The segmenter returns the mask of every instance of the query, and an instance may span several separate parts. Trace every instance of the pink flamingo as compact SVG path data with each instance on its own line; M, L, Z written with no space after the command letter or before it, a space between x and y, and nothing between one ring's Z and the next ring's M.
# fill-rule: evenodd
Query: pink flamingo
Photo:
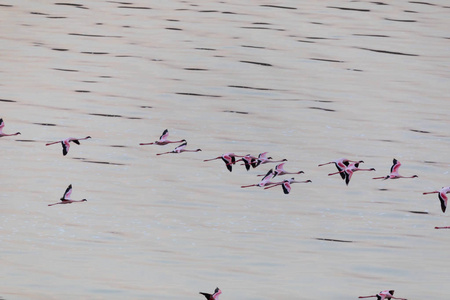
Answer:
M0 137L11 136L19 135L22 133L18 132L17 132L13 134L7 134L3 133L3 129L5 125L3 120L4 119L0 118Z
M242 157L244 156L240 156L233 154L235 153L227 153L217 157L216 158L208 159L204 160L204 162L218 159L222 159L224 162L227 168L231 173L232 171L232 165L236 163L236 157Z
M62 145L63 153L64 157L68 153L70 146L70 142L74 142L75 144L80 145L80 140L84 140L89 139L92 137L88 136L84 138L74 138L70 137L64 140L48 143L45 145L47 146L59 143L63 144Z
M335 164L336 167L338 171L340 171L341 173L340 174L341 178L345 180L345 173L342 172L351 162L353 163L360 162L358 163L363 163L365 162L361 160L359 161L355 161L349 160L345 158L341 158L333 161L317 165L320 166L322 166L330 164Z
M192 152L194 152L203 151L200 149L192 150L188 150L184 148L187 146L187 142L185 140L185 142L178 146L173 150L168 152L160 153L159 153L155 155L160 155L172 153Z
M269 152L264 152L259 154L257 160L258 160L258 164L257 165L268 163L276 163L283 162L287 161L287 159L277 160L272 160L272 157L268 157L267 154Z
M447 198L446 194L450 192L450 186L446 187L444 187L439 190L434 191L430 192L425 192L423 193L424 195L429 194L438 193L438 197L440 201L441 205L442 212L444 212L445 213L447 205L448 198Z
M286 179L280 182L266 184L269 185L263 189L267 189L272 188L279 185L282 185L282 187L284 194L289 194L291 189L291 184L296 183L307 183L312 182L311 180L301 181L295 181L294 177L289 179Z
M398 171L401 165L401 163L397 160L394 157L393 162L393 164L390 170L390 174L384 177L376 177L372 179L382 179L384 180L389 179L408 178L415 178L419 176L415 175L407 177L399 175Z
M72 191L72 185L70 184L66 190L62 198L60 198L61 202L54 203L52 204L48 204L48 206L51 206L59 204L68 204L76 202L83 202L87 201L87 199L77 200L71 200L70 198Z
M386 291L381 291L381 292L375 295L367 296L361 296L358 298L367 298L376 297L377 299L378 300L383 300L388 299L388 300L392 299L407 300L406 298L398 298L393 296L394 292L394 290L384 290Z
M345 173L345 179L346 185L348 185L354 172L359 171L375 171L375 169L373 168L367 169L363 169L359 168L359 163L361 162L355 162L357 163L353 163L348 166L343 170L338 172L328 174L328 176L329 176L341 173Z
M274 175L274 177L288 174L300 174L304 173L303 171L293 172L288 172L284 170L284 166L285 164L283 161L283 163L276 165L276 166L273 171ZM258 175L256 176L265 176L262 174Z
M179 143L184 142L187 140L172 141L168 140L169 133L168 129L165 129L161 136L160 136L159 140L151 143L141 143L138 145L154 145L152 144L161 145L165 145L171 143Z
M438 227L436 225L435 229L450 229L450 226Z
M202 292L198 293L201 294L205 296L207 300L217 300L220 294L222 293L220 289L217 287L214 292L215 293L211 294Z
M256 168L258 164L258 158L249 154L248 154L239 159L234 162L236 163L240 161L243 161L246 169L247 171L251 168L250 167Z
M253 187L254 186L258 187L262 187L270 183L270 181L273 177L273 171L272 169L267 172L267 173L258 184L247 185L245 186L241 186L241 188Z

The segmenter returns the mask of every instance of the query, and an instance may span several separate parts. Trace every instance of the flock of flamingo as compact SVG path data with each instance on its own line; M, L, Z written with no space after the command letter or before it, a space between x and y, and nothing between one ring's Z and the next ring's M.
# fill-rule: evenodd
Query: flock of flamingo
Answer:
M261 165L269 163L278 163L274 168L269 170L266 174L258 174L263 177L258 183L240 186L241 188L256 187L263 187L267 189L282 185L282 189L285 194L290 194L292 183L311 183L311 180L297 181L293 178L286 179L279 181L271 182L276 176L280 176L288 174L300 174L304 173L303 171L289 172L283 168L287 159L275 160L268 156L266 151L257 156L249 155L237 155L233 153L228 153L209 159L205 159L204 162L221 159L224 162L227 169L232 173L232 167L238 162L242 161L246 169L255 168ZM326 163L318 164L319 167L331 164L336 166L338 172L330 173L327 176L331 176L339 174L348 186L354 173L358 171L375 171L375 168L362 169L358 166L365 161L361 160L357 161L341 158ZM168 140L169 132L166 128L157 141L148 143L141 143L138 145L157 145L161 146L173 143L182 143L173 150L167 152L157 153L156 155L187 152L198 152L202 149L186 149L187 143L185 139L174 141ZM406 176L399 175L399 169L401 164L397 159L393 159L393 164L388 175L380 177L375 177L372 179L379 179L383 180L405 178L414 178L418 175ZM92 138L88 136L84 138L68 138L63 140L47 143L46 146L60 143L62 146L62 152L65 157L69 153L70 141L80 146L80 140L86 140ZM424 192L423 195L437 193L441 206L441 210L445 213L448 199L446 194L450 192L450 186L429 192ZM71 183L65 191L59 202L47 205L68 204L78 202L84 202L88 199L76 200L71 200L72 186ZM366 298L375 297L379 300L392 299L407 300L404 298L397 298L393 296L395 290L386 290L370 296L361 296L358 298ZM222 291L217 287L213 294L199 292L209 300L217 300ZM19 132L9 134L3 133L4 123L0 117L0 137L14 136L22 133ZM450 225L443 227L435 227L435 229L450 229Z

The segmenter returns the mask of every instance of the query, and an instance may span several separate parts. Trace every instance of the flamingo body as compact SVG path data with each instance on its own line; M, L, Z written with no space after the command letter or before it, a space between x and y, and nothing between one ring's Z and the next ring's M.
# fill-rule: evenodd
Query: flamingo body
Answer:
M333 161L317 165L320 166L322 166L330 164L335 164L335 165L337 169L340 173L339 173L342 179L345 180L346 178L346 176L344 172L342 172L345 168L349 166L350 163L355 163L358 161L355 161L349 160L345 158L340 158ZM364 162L361 160L358 162L362 163Z
M311 180L301 181L295 181L294 177L289 179L286 179L282 181L273 183L269 183L267 187L265 187L265 189L272 188L276 186L281 185L283 190L284 194L289 194L291 190L291 184L296 183L305 183L312 182Z
M241 186L241 188L245 188L255 186L260 187L264 187L266 185L270 184L270 180L274 177L273 172L273 170L272 169L267 172L267 173L258 184L247 185L245 186Z
M48 206L51 206L59 204L68 204L76 202L83 202L87 201L86 199L78 200L72 200L71 197L72 189L72 185L70 184L65 191L63 196L60 198L61 202L54 203L52 204L48 204Z
M409 177L401 176L399 173L399 169L401 165L401 163L397 160L394 157L393 161L393 165L392 165L390 170L390 174L384 177L376 177L372 179L384 179L382 180L390 179L409 178L414 178L418 177L417 175L407 176Z
M377 299L378 300L388 300L393 299L404 300L408 300L404 298L398 298L393 296L394 292L394 290L384 290L386 291L382 291L375 295L367 296L361 296L358 298L367 298L376 297Z
M88 136L84 138L74 138L70 137L61 141L51 142L46 144L46 146L52 145L54 144L61 143L63 156L65 156L68 154L70 147L70 142L72 142L78 145L80 145L80 140L84 140L89 139L92 137Z
M201 294L208 300L217 300L220 294L222 293L220 289L217 287L214 292L215 293L211 294L202 292L198 293Z
M359 162L353 163L346 167L345 168L344 170L337 172L328 174L329 176L334 175L340 173L344 173L345 175L345 181L346 185L348 185L351 179L354 172L359 171L375 171L375 169L373 168L367 169L363 169L359 168L359 163L363 161L361 161Z
M236 157L241 157L243 156L238 156L233 153L227 153L217 157L215 158L203 160L206 161L204 162L219 159L221 159L225 164L227 168L231 173L232 171L232 165L236 163Z
M154 145L152 144L159 145L165 145L171 143L177 143L184 142L187 140L172 141L168 140L169 133L168 129L165 129L159 139L160 140L150 143L140 143L140 145Z
M445 213L447 205L448 200L447 193L450 193L450 186L446 187L444 187L439 190L434 191L430 192L425 192L423 193L424 195L427 194L437 193L440 201L442 213L443 212Z
M191 150L186 149L187 143L185 140L181 145L177 146L174 150L168 152L160 153L159 153L155 155L160 155L172 153L192 152L196 152L201 151L201 149Z

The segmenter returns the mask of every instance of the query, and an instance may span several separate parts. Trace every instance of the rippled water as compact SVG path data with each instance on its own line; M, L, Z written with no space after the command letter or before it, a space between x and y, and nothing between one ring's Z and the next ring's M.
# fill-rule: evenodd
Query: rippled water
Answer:
M384 289L396 289L396 296L411 299L448 299L449 231L433 229L437 226L450 226L447 214L441 213L438 196L421 194L449 185L449 54L450 7L446 1L345 1L223 1L215 3L208 1L102 1L58 2L17 0L0 3L1 34L0 107L6 133L21 131L21 136L1 138L0 217L1 270L0 297L7 299L201 299L200 291L212 292L217 285L223 292L219 299L355 299L361 295L372 295ZM239 188L257 182L273 165L265 164L249 171L237 164L230 174L221 161L202 162L227 152L257 154L266 151L275 159L288 158L285 168L290 171L304 170L305 174L295 175L297 180L313 180L308 184L294 184L288 196L281 189ZM335 170L334 166L316 166L341 157L364 160L364 168L374 167L377 171L356 173L347 187L338 176L326 176ZM177 146L138 146L156 140L167 127L173 140L187 139L189 149L202 148L202 152L155 156ZM414 179L375 181L371 177L388 175L394 157L402 162L401 174L420 176ZM93 138L71 146L68 156L63 156L59 145L45 147L46 142L89 135ZM68 185L73 184L72 199L88 198L88 202L47 207L59 199Z

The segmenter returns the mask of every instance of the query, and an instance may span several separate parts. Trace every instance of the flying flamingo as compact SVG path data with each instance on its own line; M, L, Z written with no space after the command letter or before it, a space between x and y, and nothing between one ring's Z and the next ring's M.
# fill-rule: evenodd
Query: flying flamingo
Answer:
M349 164L350 163L355 163L359 161L355 161L349 160L345 158L341 158L333 161L317 165L320 166L322 166L330 164L335 164L336 167L338 171L343 171ZM341 178L345 180L345 173L340 173ZM364 163L364 161L360 160L359 163Z
M341 173L345 173L345 179L346 185L348 185L354 172L359 171L375 171L375 169L374 168L366 169L360 169L359 167L359 163L361 162L355 162L357 163L353 163L346 167L345 168L344 170L337 172L328 174L328 176L329 176Z
M202 292L198 293L201 294L205 296L207 300L217 300L220 294L222 293L220 289L217 287L214 292L215 293L211 294Z
M272 169L267 172L267 173L258 184L247 185L245 186L241 186L241 188L253 187L254 186L258 187L262 187L270 183L270 181L273 177L273 171Z
M62 145L63 153L64 157L68 153L70 146L70 142L74 142L75 144L80 145L80 140L85 140L90 138L92 137L88 136L84 138L74 138L70 137L66 139L65 140L48 143L45 145L47 146L59 143L63 144Z
M304 173L303 171L293 172L288 172L284 170L284 166L285 164L283 161L283 163L276 165L276 166L273 171L274 175L274 177L288 174L300 174ZM262 174L258 175L256 176L265 176Z
M3 129L5 125L3 120L4 119L0 118L0 137L11 136L19 135L22 133L18 132L17 132L13 134L7 134L3 133Z
M236 163L240 161L243 161L246 169L248 171L252 166L253 168L257 167L258 163L258 158L249 154L248 154L239 159L234 162Z
M382 179L384 180L389 179L408 178L415 178L419 176L415 175L407 177L399 175L398 171L401 165L401 163L397 160L394 157L393 162L393 164L390 170L390 174L384 177L376 177L372 179Z
M272 157L268 157L267 154L269 152L264 152L259 154L257 160L258 158L258 163L257 165L268 163L274 163L283 162L287 161L287 159L277 160L272 160Z
M444 227L435 227L435 229L450 229L450 226L446 226Z
M224 161L227 168L231 173L232 171L232 165L236 163L236 157L244 157L242 156L238 156L233 153L227 153L217 157L216 158L208 159L204 160L204 162L218 159L222 159Z
M296 183L307 183L312 182L311 180L301 181L295 181L294 178L289 178L291 179L286 179L280 182L266 184L269 185L263 189L267 189L272 188L279 185L282 185L282 187L284 194L289 194L289 193L291 189L291 184Z
M184 142L187 140L172 141L168 140L169 133L168 129L165 129L161 136L160 136L159 140L151 143L141 143L138 145L154 145L152 144L159 145L165 145L171 143L179 143Z
M72 185L70 184L66 190L62 198L60 198L61 202L54 203L52 204L48 204L48 206L51 206L59 204L68 204L76 202L83 202L87 201L86 199L78 200L71 200L70 198L72 191Z
M186 148L187 142L186 141L181 144L182 145L177 146L174 150L167 152L155 154L158 155L173 153L192 152L196 152L201 151L201 149L191 150L184 149Z
M444 212L445 214L448 199L446 195L448 193L450 193L450 186L446 187L444 187L439 190L434 191L430 192L425 192L422 194L429 194L438 193L438 197L440 201L441 205L442 212Z
M367 296L361 296L358 298L366 298L377 297L377 300L383 300L388 299L388 300L392 299L407 300L406 298L398 298L393 296L394 292L394 290L384 290L386 291L381 291L381 292L375 295Z

